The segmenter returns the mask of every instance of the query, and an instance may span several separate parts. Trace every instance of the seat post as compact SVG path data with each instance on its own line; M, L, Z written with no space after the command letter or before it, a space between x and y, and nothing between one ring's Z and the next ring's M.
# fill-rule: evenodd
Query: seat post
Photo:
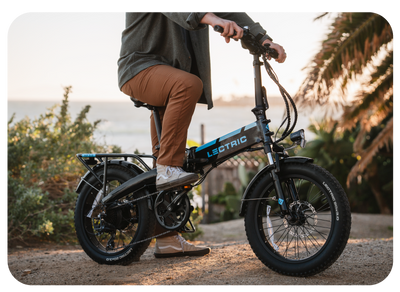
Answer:
M160 150L161 131L162 130L160 117L158 109L156 106L150 105L146 103L142 102L131 96L130 98L133 103L134 101L135 107L146 107L147 109L152 111L156 129L158 140L158 144L159 145L155 146L156 150Z
M157 108L158 107L152 107L152 111L155 124L158 140L158 145L155 147L158 151L160 149L161 131L162 130L160 118L159 112Z

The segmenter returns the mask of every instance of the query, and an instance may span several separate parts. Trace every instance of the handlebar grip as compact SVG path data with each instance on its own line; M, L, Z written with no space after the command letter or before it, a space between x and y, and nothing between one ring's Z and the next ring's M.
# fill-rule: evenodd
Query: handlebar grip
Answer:
M217 25L215 26L214 27L214 31L221 33L223 33L224 30L221 26Z
M224 31L223 27L222 27L218 25L217 25L213 27L214 31L221 33L225 32ZM235 30L233 35L234 37L237 33Z

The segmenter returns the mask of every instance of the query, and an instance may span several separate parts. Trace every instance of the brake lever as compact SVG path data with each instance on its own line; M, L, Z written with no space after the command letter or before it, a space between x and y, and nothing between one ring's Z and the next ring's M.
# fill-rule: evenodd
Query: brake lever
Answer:
M267 44L264 44L264 46L266 49L266 53L271 57L275 59L279 57L279 56L278 52L274 49L270 48L270 44L269 43L265 43Z

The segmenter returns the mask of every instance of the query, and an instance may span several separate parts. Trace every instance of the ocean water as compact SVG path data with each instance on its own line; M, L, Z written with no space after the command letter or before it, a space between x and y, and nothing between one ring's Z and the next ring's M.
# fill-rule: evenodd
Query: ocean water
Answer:
M130 100L123 102L69 102L69 111L73 121L79 112L87 105L91 105L91 108L87 116L90 121L102 120L95 133L95 138L98 142L110 145L114 144L120 146L124 152L133 152L137 149L142 153L151 153L150 130L149 131L150 115L150 111L145 108L136 108ZM194 114L188 134L188 139L201 143L201 124L204 124L205 132L205 143L215 139L251 123L255 121L254 114L251 112L252 106L244 106L240 107L230 106L216 106L208 111L205 105L198 105ZM15 122L27 117L31 119L37 118L53 105L62 102L42 101L8 101L8 119L15 113ZM271 119L270 128L275 130L281 125L284 109L283 105L270 108L267 112L267 117ZM302 128L306 130L306 139L310 141L313 137L306 128L309 124L310 113L299 113L296 130Z

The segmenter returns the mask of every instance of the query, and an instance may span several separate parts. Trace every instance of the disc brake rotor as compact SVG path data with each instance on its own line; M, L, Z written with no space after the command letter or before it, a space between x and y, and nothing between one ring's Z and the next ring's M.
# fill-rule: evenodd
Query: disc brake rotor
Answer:
M284 227L288 228L291 226L297 226L300 228L290 228L289 234L293 236L293 237L302 238L306 237L313 233L313 229L308 227L312 226L316 226L318 222L318 217L317 213L315 209L309 202L303 201L295 201L290 204L289 208L296 217L289 220L288 218L283 218ZM301 228L306 227L308 228Z

